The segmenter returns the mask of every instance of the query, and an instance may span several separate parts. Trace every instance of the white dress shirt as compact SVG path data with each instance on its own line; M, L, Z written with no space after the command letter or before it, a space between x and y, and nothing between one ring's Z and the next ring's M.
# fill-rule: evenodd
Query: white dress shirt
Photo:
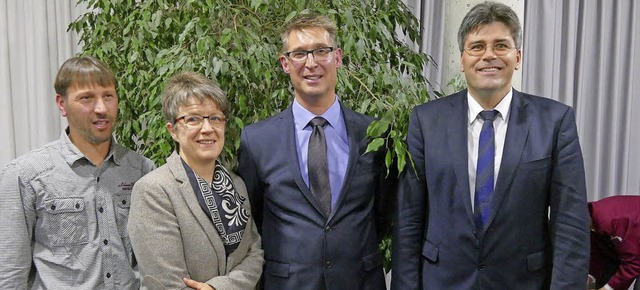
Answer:
M467 95L468 107L468 135L467 139L468 149L468 169L470 190L470 194L472 209L474 209L475 188L476 180L476 173L478 154L479 137L482 127L484 121L479 117L479 113L484 110L478 102L468 93ZM497 110L499 114L493 122L494 128L495 146L494 181L494 188L499 172L508 124L509 113L513 90L510 90L504 98L493 109Z

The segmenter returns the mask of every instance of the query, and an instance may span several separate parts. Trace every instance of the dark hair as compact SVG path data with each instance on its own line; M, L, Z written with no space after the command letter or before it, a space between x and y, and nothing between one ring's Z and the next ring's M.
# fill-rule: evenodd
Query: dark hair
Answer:
M518 16L509 6L499 3L487 1L476 5L467 13L462 22L459 29L457 38L460 51L461 53L464 49L464 43L468 34L478 29L480 26L490 24L494 22L501 22L509 28L517 49L521 49L522 39L522 28Z

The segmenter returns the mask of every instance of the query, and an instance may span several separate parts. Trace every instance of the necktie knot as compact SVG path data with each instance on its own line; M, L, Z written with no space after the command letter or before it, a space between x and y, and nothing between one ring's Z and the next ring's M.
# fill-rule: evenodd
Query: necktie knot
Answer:
M328 122L327 120L322 117L315 117L308 123L314 128L320 126L320 127L324 127Z
M490 122L494 121L497 116L500 113L496 110L484 110L479 113L480 118L484 120L482 121L490 121Z

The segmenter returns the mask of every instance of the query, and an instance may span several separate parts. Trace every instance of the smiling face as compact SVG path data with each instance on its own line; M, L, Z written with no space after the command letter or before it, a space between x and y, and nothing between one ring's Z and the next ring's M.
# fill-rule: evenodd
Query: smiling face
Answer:
M337 70L342 64L342 52L340 48L336 48L330 55L328 59L321 61L317 61L310 53L305 62L295 62L289 59L284 55L279 58L283 69L289 75L295 91L295 96L302 104L309 103L315 103L332 104L335 99L335 90L337 79ZM323 47L332 47L335 45L331 39L330 35L325 29L317 27L312 27L299 30L294 30L288 35L286 51L307 50L311 50Z
M224 142L225 124L217 126L211 123L205 118L201 127L188 127L183 120L174 123L169 122L165 125L172 137L179 145L179 154L186 163L191 167L212 166L222 151L224 146ZM184 104L180 106L176 118L187 115L214 116L224 117L223 113L218 107L214 101L208 98L201 102L197 99L192 97Z
M90 146L109 144L114 127L116 122L118 109L118 101L115 86L111 85L105 87L98 85L91 85L82 87L72 86L67 89L66 96L56 95L56 102L62 116L66 117L69 125L69 138L78 148L85 148L85 145Z
M521 61L521 49L512 49L504 55L498 57L492 49L496 43L504 43L511 47L516 46L510 30L506 25L500 22L492 22L492 23L480 26L475 30L467 34L464 44L464 48L472 47L475 44L482 44L487 47L485 53L480 56L471 56L465 51L462 52L461 59L461 70L464 72L470 94L475 98L479 98L480 103L488 102L497 104L509 91L511 88L512 77L515 70L519 69Z

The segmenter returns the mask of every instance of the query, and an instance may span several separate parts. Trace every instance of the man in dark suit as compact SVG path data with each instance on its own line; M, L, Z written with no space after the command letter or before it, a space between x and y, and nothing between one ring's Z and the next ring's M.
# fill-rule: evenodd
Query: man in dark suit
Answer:
M392 290L429 289L585 289L589 254L588 216L583 161L577 133L573 109L552 100L519 92L511 88L512 75L521 65L521 28L516 12L503 4L484 2L473 7L463 20L458 35L462 68L469 89L415 107L410 118L407 141L415 167L407 169L399 194L397 222L394 233Z
M591 234L591 256L589 272L595 279L596 289L613 290L626 290L640 274L640 196L635 196L613 196L589 203ZM635 289L640 289L640 283L636 282Z
M270 290L385 289L382 256L378 246L383 233L389 226L388 211L393 209L390 202L394 180L392 173L385 179L384 151L365 153L367 145L366 130L373 118L354 112L343 105L336 97L335 90L338 69L342 64L342 53L335 40L336 26L325 17L314 15L301 15L290 22L282 35L283 51L280 61L284 72L289 74L294 90L294 100L286 110L268 119L244 128L241 138L238 173L245 181L252 205L254 218L262 235L266 264L263 276L264 288Z

